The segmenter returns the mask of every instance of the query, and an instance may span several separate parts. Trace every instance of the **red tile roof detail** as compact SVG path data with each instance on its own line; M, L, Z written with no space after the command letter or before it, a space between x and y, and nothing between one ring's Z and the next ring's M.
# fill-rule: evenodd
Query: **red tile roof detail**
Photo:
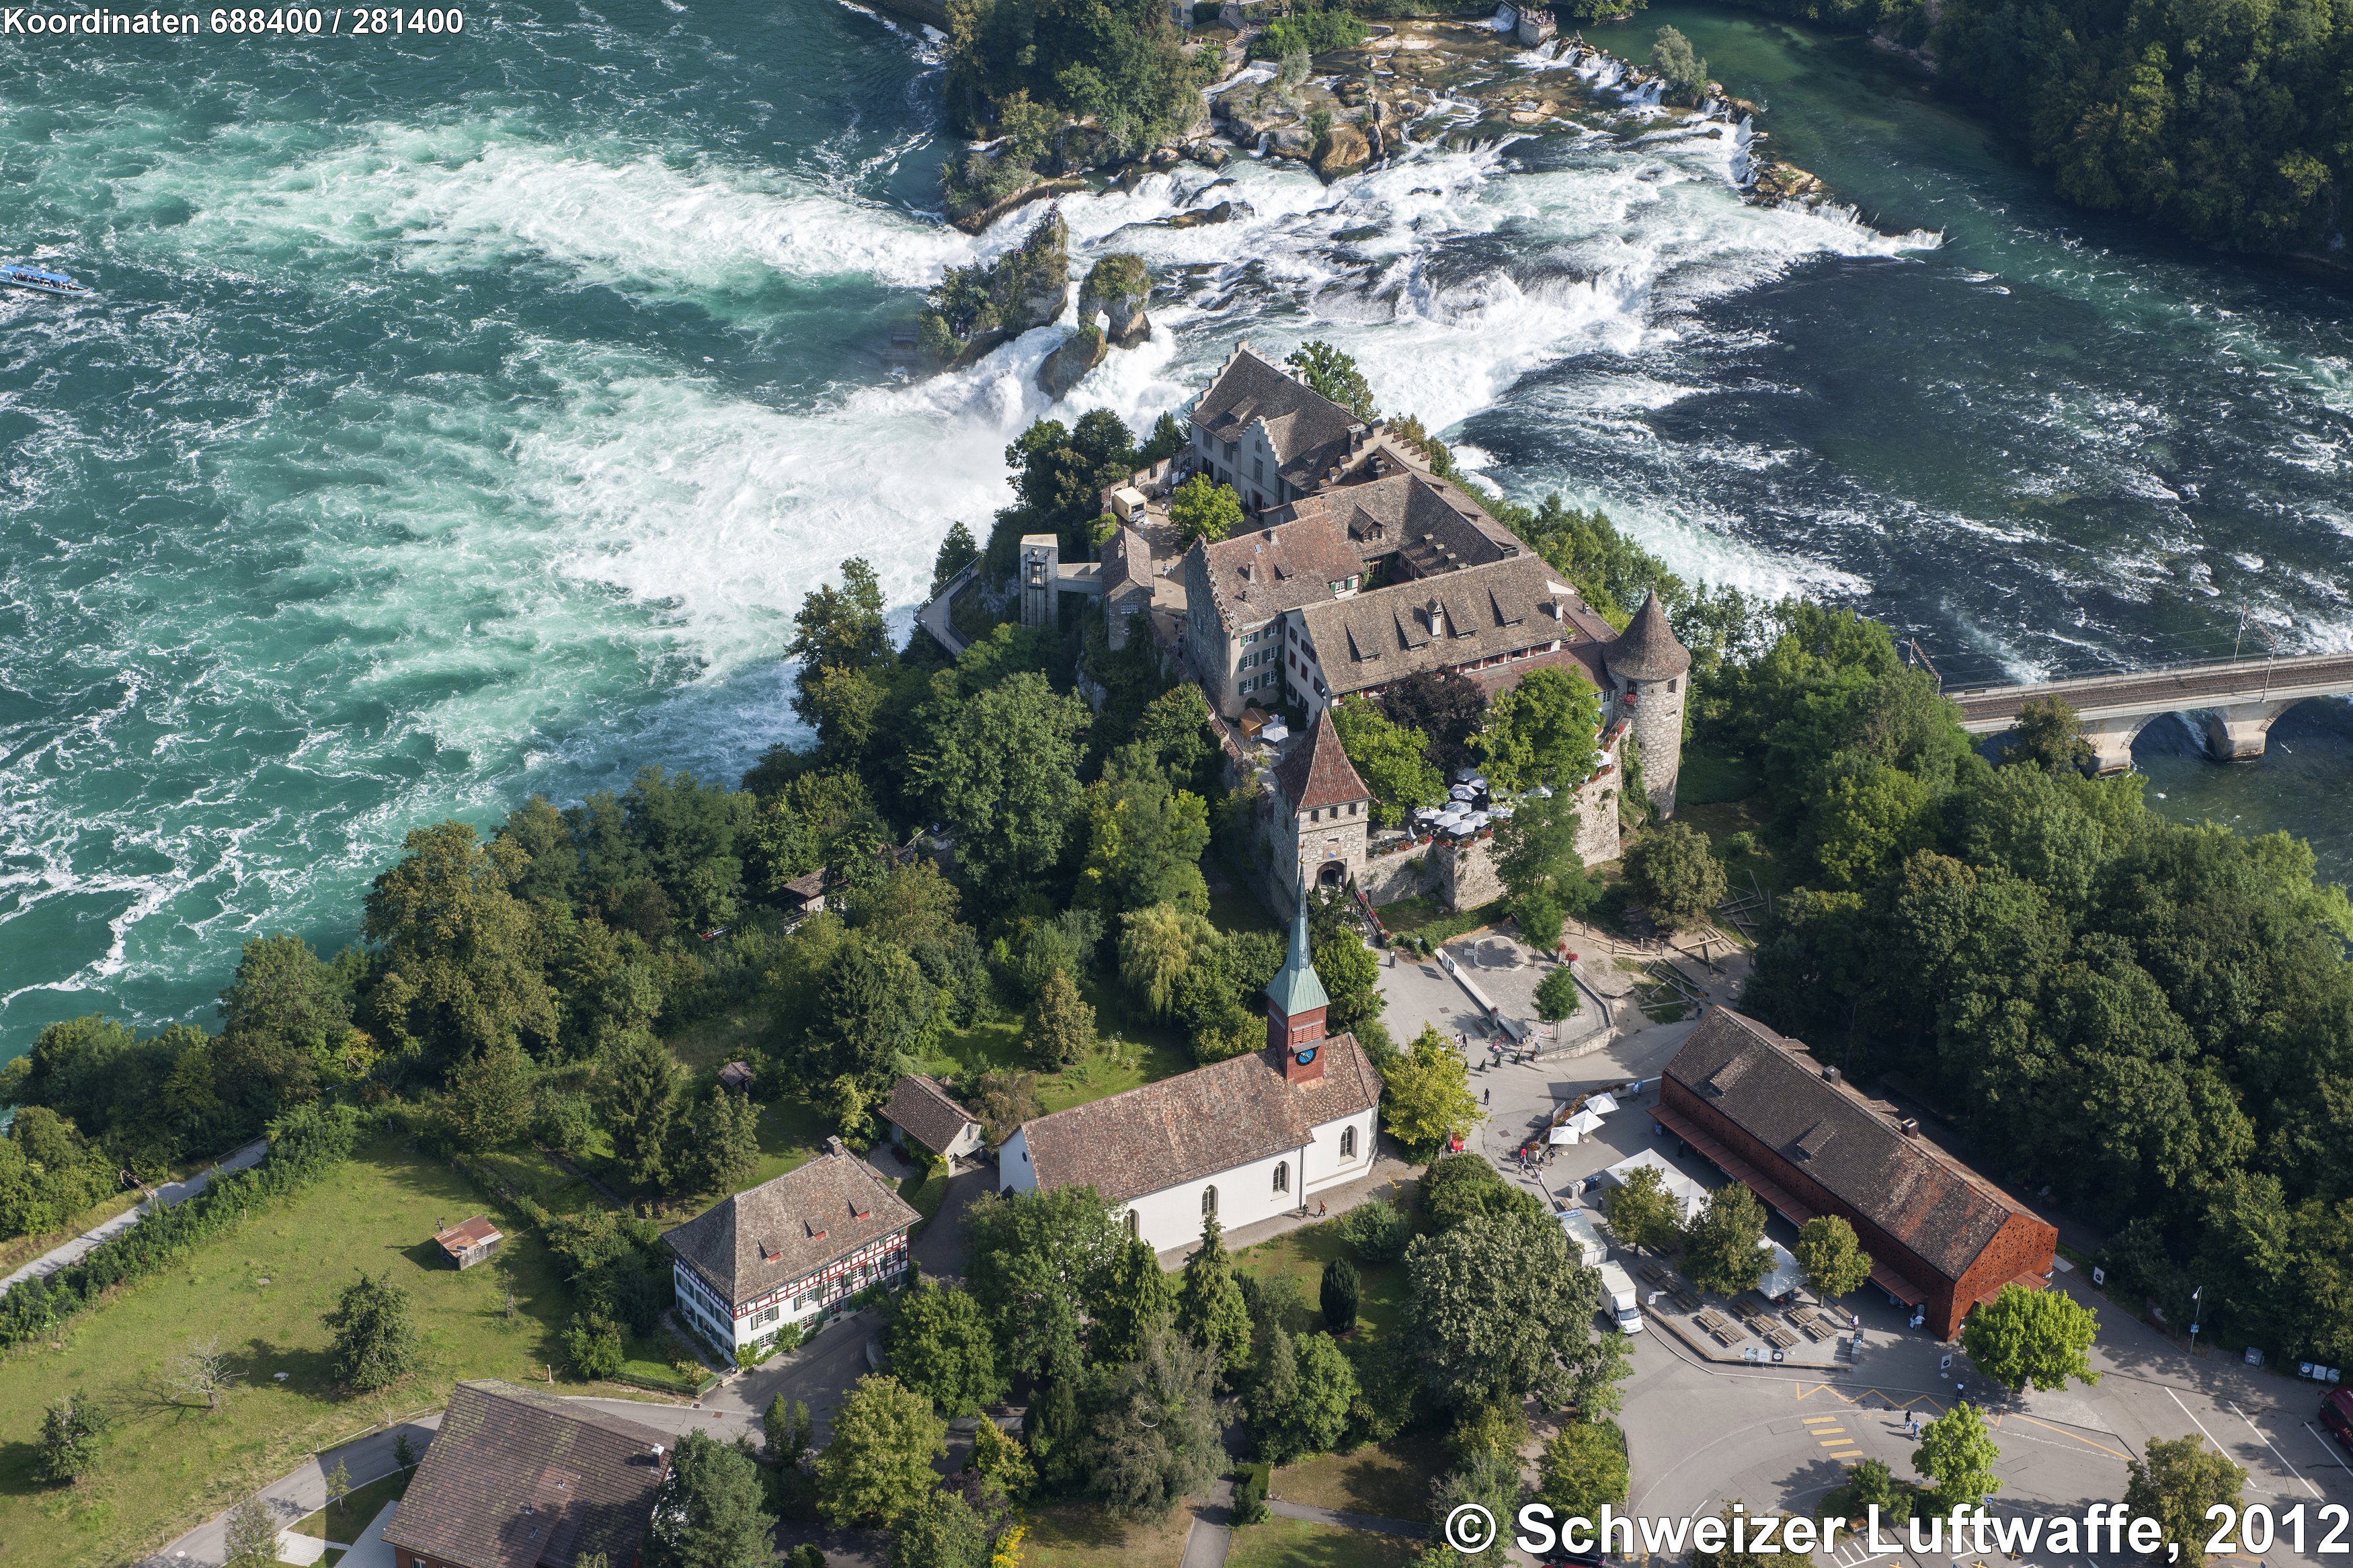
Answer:
M1327 708L1320 710L1309 732L1293 744L1276 768L1276 782L1295 813L1370 799L1370 793L1349 761Z

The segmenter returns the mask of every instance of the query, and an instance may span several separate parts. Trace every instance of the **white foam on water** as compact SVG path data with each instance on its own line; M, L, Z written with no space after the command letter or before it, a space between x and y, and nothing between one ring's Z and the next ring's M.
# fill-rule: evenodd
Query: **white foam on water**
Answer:
M472 118L423 127L378 122L358 127L324 147L307 148L316 134L290 125L248 128L244 156L230 148L170 157L124 185L132 205L181 201L194 211L186 225L163 231L167 242L220 262L273 271L339 249L433 273L545 265L577 283L652 293L754 291L781 278L808 279L857 275L895 287L924 287L976 253L973 241L956 231L786 173L615 139L578 145L554 139L529 119Z

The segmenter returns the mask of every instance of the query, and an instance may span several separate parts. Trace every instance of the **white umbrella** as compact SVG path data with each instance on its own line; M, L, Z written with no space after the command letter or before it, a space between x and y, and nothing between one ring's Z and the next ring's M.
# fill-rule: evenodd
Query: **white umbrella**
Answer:
M1564 1125L1581 1134L1597 1131L1603 1125L1601 1117L1588 1110L1579 1110Z
M1619 1104L1611 1094L1606 1092L1591 1097L1587 1102L1585 1109L1598 1115L1605 1115L1619 1109Z
M1466 784L1454 785L1450 792L1451 798L1457 801L1467 801L1474 798L1476 792L1472 786Z
M1577 1142L1578 1134L1570 1125L1560 1125L1551 1129L1549 1134L1549 1142L1556 1145L1566 1144L1573 1144Z

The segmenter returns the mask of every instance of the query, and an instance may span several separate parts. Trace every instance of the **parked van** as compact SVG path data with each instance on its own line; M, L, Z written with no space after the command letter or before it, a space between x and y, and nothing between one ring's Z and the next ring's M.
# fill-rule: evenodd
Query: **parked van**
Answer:
M1604 1309L1611 1315L1621 1332L1630 1334L1643 1329L1635 1283L1624 1267L1614 1260L1602 1263L1599 1270L1601 1279Z

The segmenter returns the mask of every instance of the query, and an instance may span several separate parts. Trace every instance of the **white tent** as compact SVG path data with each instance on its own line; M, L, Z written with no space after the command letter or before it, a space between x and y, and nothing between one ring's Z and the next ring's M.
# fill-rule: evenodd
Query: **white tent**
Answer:
M1678 1199L1683 1219L1688 1225L1704 1207L1708 1189L1684 1175L1655 1151L1646 1149L1606 1169L1601 1174L1615 1184L1624 1185L1635 1169L1647 1166L1658 1171L1665 1189Z
M1759 1250L1770 1249L1771 1265L1757 1289L1768 1300L1777 1300L1794 1292L1801 1282L1801 1271L1792 1254L1768 1238L1760 1238L1757 1244Z

